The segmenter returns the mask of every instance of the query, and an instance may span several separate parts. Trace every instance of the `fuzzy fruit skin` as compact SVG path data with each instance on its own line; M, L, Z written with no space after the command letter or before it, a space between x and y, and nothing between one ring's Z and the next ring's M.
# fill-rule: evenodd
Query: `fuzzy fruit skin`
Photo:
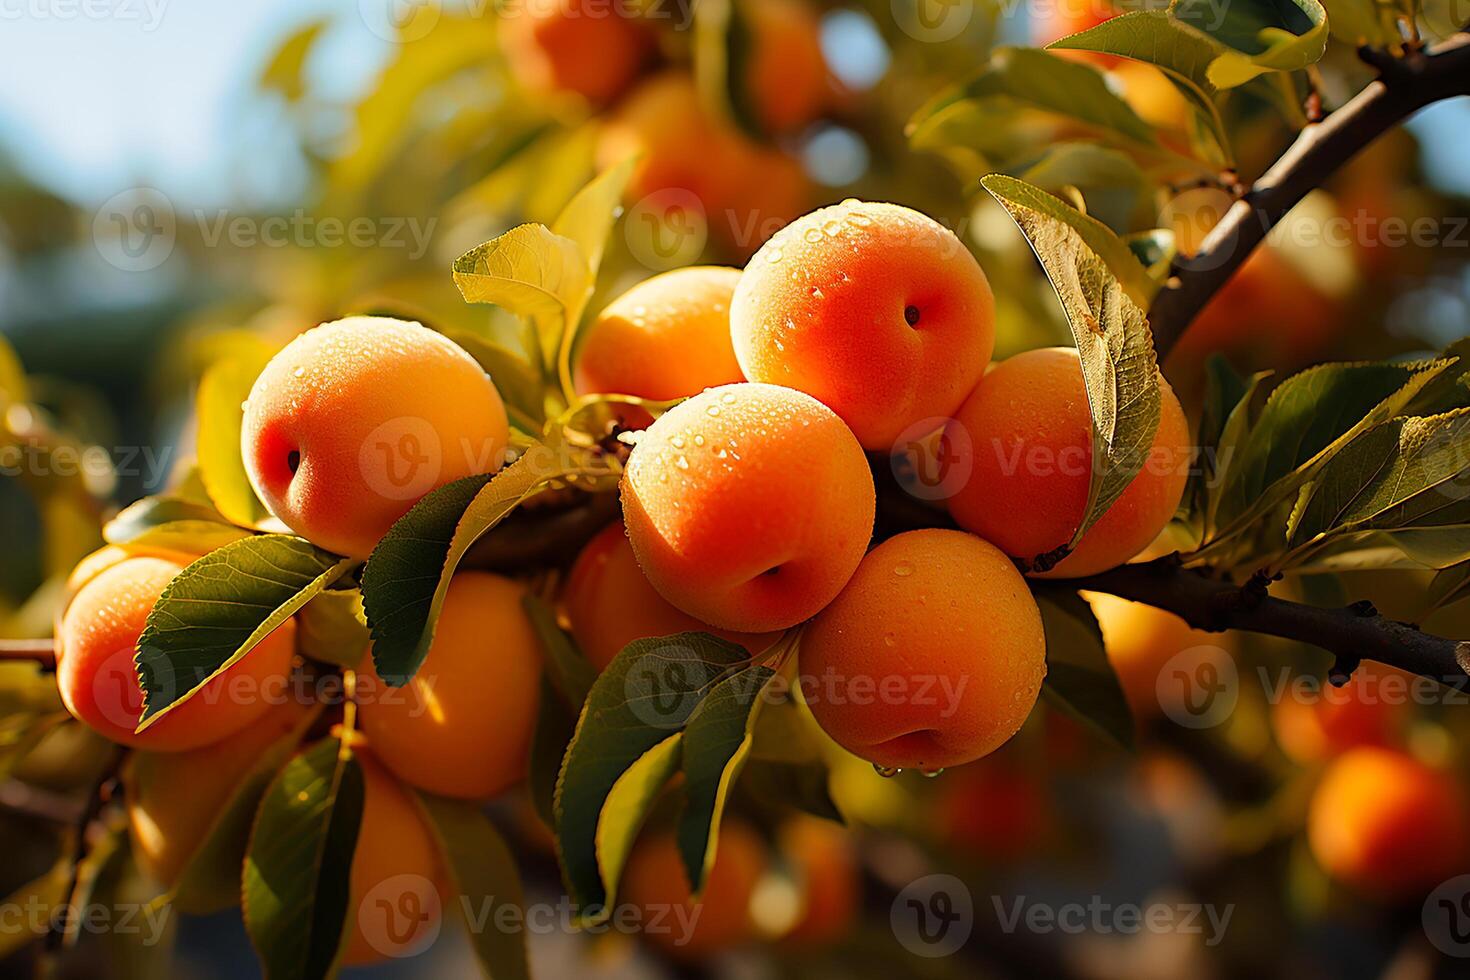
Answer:
M1066 545L1083 519L1091 473L1091 414L1077 352L1071 348L1048 348L1021 353L993 367L961 407L950 426L952 445L968 445L972 466L967 479L948 500L951 515L963 527L991 541L1012 557L1029 560ZM1178 508L1188 476L1193 447L1188 422L1170 386L1160 377L1160 419L1150 456L1133 482L1065 559L1037 578L1076 577L1104 571L1133 558L1156 538Z
M1470 824L1463 788L1450 774L1431 768L1400 752L1376 747L1360 747L1344 753L1330 764L1313 795L1308 814L1308 842L1315 859L1329 874L1358 891L1381 900L1410 898L1467 869L1465 841Z
M754 50L747 69L747 85L760 123L771 133L790 133L807 126L825 110L832 94L821 44L819 19L812 8L799 0L757 0L745 6L754 35Z
M537 0L522 4L499 18L499 39L513 74L524 87L536 93L575 92L596 106L612 100L627 88L654 54L657 39L648 25L625 15L616 8L582 0Z
M381 317L350 317L305 331L274 356L257 379L247 401L242 429L242 454L252 486L276 517L317 546L350 557L367 558L383 534L427 492L460 478L499 469L508 440L507 414L495 386L476 361L445 337L416 323Z
M785 629L814 615L836 596L859 563L873 531L876 493L866 459L853 435L836 415L807 394L778 386L746 383L711 389L663 414L645 433L631 454L621 484L624 521L638 564L664 599L695 618L724 629L763 632Z
M363 671L373 684L372 697L360 697L359 722L377 757L396 777L415 787L441 795L467 799L489 799L523 778L539 702L542 655L537 635L521 604L526 592L520 583L485 572L461 572L452 579L430 649L422 666L404 688L389 688L379 677L369 658L364 658Z
M629 858L620 888L620 900L643 911L642 921L647 927L657 923L660 929L644 928L643 937L675 959L685 961L701 959L752 940L756 930L750 907L752 897L769 861L765 845L751 828L729 817L720 826L715 858L698 901L692 899L688 879L675 837L671 832L654 832L640 839ZM697 906L698 914L687 936L681 927Z
M127 813L133 852L141 868L154 880L170 888L177 885L183 872L213 830L213 825L269 750L303 725L309 710L306 704L293 698L272 707L265 715L230 738L186 752L170 753L139 752L130 757L125 776ZM239 902L238 880L230 896L221 895L221 907L230 907ZM281 762L289 753L282 748Z
M633 287L602 309L579 348L574 380L577 394L618 393L659 401L691 396L707 388L744 381L730 341L729 307L741 271L728 267L707 266L682 268L659 274Z
M907 426L926 418L951 416L982 376L994 347L994 299L984 270L954 234L923 214L897 205L849 200L808 214L784 228L764 244L752 258L736 290L731 312L732 335L739 364L749 380L790 386L813 395L846 421L865 449L888 450Z
M143 695L134 666L134 650L154 604L183 565L160 558L136 557L119 562L96 575L73 598L63 618L58 639L57 683L63 702L72 715L108 739L126 746L157 751L183 751L214 743L257 721L270 709L272 692L284 692L295 648L295 620L289 620L256 645L245 657L140 734L133 734L143 706Z
M634 640L672 635L681 632L708 632L740 645L752 653L764 651L779 637L779 633L749 634L712 627L680 611L661 596L640 569L621 523L615 523L596 535L581 551L569 576L563 598L564 607L579 648L599 671L604 670L624 647Z
M351 924L342 958L342 966L360 966L415 952L434 938L441 919L447 889L436 843L419 806L404 787L369 753L361 752L356 755L364 780L363 812L349 878L349 913ZM406 920L400 912L412 908L418 917L406 938L401 931Z
M930 771L963 764L991 753L1019 730L1037 700L1046 671L1045 644L1039 610L1023 578L1003 553L979 537L959 531L928 529L899 534L871 550L840 595L804 631L799 654L803 694L821 728L847 750L879 766Z

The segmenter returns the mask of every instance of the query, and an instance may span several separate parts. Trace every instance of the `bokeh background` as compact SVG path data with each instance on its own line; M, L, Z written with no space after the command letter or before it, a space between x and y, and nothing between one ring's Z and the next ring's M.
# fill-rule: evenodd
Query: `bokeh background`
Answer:
M547 220L599 166L600 125L623 110L527 92L505 65L492 6L386 0L104 0L91 7L54 0L0 1L0 329L24 365L34 409L13 404L3 419L10 438L41 435L77 454L0 478L0 618L5 636L46 636L65 572L97 544L101 519L163 483L189 450L191 389L207 363L351 311L388 310L487 338L503 327L492 312L462 304L447 272L453 256L523 220ZM1325 758L1312 710L1271 695L1280 666L1320 678L1327 660L1310 649L1189 633L1178 624L1123 609L1099 615L1145 735L1133 756L1112 748L1045 707L1002 753L936 780L882 778L857 761L835 768L831 793L854 825L856 906L839 942L816 950L771 944L692 966L670 964L623 936L534 935L531 956L538 976L762 976L1403 977L1456 974L1419 922L1420 905L1356 894L1327 880L1302 843L1307 801ZM980 257L999 295L1000 355L1068 338L1051 293L1023 240L974 179L1075 137L1059 122L1017 110L994 121L1013 149L912 146L904 126L930 98L979 69L996 46L1049 40L1060 33L1043 2L952 4L941 29L926 30L905 1L806 3L833 94L818 113L740 158L757 179L727 204L728 213L777 220L851 195L911 204L953 226ZM1470 104L1463 100L1429 109L1367 152L1301 208L1298 221L1322 224L1329 216L1434 217L1442 234L1432 245L1392 244L1358 233L1337 244L1279 235L1260 273L1221 299L1167 369L1187 405L1197 401L1203 352L1225 347L1241 369L1402 354L1439 347L1470 332L1470 231L1448 232L1470 209ZM87 737L67 728L29 751L0 783L1 885L20 884L51 864L50 838L26 812L88 784ZM665 266L701 259L738 263L764 239L721 231L715 213L701 230L679 225L650 240L628 219L599 288L604 299ZM1463 771L1467 710L1433 701L1349 712L1345 739L1390 743ZM963 949L941 958L916 955L893 924L896 895L932 873L955 874L972 905L973 933ZM1153 683L1173 654L1200 645L1221 646L1236 669L1230 709L1204 725L1182 724ZM1112 186L1086 186L1083 197L1121 233L1195 222L1215 192L1139 184L1126 168ZM254 977L258 970L237 917L180 921L175 977ZM1089 916L1081 928L1006 926L1016 902L1045 908L1198 907L1196 928L1128 931ZM1258 173L1291 139L1293 120L1247 93L1228 106L1245 177ZM1310 597L1332 602L1372 595L1384 612L1416 618L1424 580L1375 572L1298 584ZM534 899L557 901L555 862L523 805L508 800L497 814L512 832ZM470 976L477 970L467 944L451 928L424 957L363 971L362 976ZM1322 91L1338 101L1367 78L1341 50L1322 66ZM647 74L688 72L700 43L676 28ZM100 940L76 976L105 975L123 961ZM1451 606L1425 627L1466 636L1470 617ZM763 895L764 914L779 920L790 899L776 880ZM27 976L34 963L25 950L0 963L0 974ZM656 194L632 205L676 223ZM1229 913L1218 937L1208 918Z

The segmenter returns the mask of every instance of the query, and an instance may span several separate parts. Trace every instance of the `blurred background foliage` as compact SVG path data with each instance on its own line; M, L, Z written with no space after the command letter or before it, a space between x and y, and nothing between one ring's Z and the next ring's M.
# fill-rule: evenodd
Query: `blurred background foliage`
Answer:
M0 622L5 636L46 636L69 568L100 543L100 522L121 505L161 487L192 453L191 397L203 369L221 359L257 357L315 323L358 311L392 312L495 345L515 326L490 307L465 305L446 271L455 255L524 221L549 221L598 168L631 151L644 153L629 214L605 262L593 308L660 268L702 261L738 264L787 218L848 196L907 203L955 228L980 257L998 297L999 355L1069 340L1052 292L1015 226L977 184L983 173L1008 171L1073 200L1121 234L1196 243L1223 204L1220 154L1174 88L1150 67L1070 54L1057 70L1088 66L1158 134L1152 146L1090 129L1032 96L1050 68L993 51L1004 45L1042 44L1091 25L1051 16L1047 5L975 2L961 31L940 39L895 15L905 0L647 1L648 36L637 43L632 84L581 94L540 87L536 66L519 63L516 35L487 8L426 5L390 30L363 4L262 4L258 19L168 10L141 53L178 52L139 69L120 25L79 25L73 64L46 67L83 76L52 97L35 74L58 34L43 25L25 54L27 24L7 25L8 89L66 127L96 130L51 158L29 110L7 130L13 100L0 100L0 329L18 357L0 349L1 444L53 465L10 466L0 484ZM1321 678L1328 659L1266 639L1227 637L1245 683L1229 723L1198 733L1160 719L1151 686L1164 659L1188 644L1222 642L1127 608L1100 613L1112 656L1148 737L1136 756L1111 748L1045 708L1003 752L934 781L878 778L866 764L834 752L833 798L858 830L868 899L835 948L774 947L738 964L760 975L1073 975L1101 977L1427 975L1432 968L1417 913L1331 887L1300 838L1311 784L1324 758L1319 718L1290 718L1258 681L1283 667ZM1376 143L1305 203L1217 299L1165 367L1188 407L1199 399L1204 354L1223 349L1241 371L1397 355L1443 347L1470 323L1470 236L1451 242L1393 245L1366 234L1327 244L1291 232L1328 221L1438 218L1443 229L1470 215L1465 105L1445 105ZM1235 906L1226 941L1208 948L1200 935L980 935L977 955L920 961L893 942L883 890L937 868L963 876L990 923L989 896L1027 895L1037 902L1187 900ZM51 684L27 666L4 665L0 696L19 736L0 732L0 831L11 855L5 885L44 878L67 843L27 813L90 784L105 753L62 714ZM1258 177L1301 127L1307 77L1234 89L1219 102L1238 179ZM224 161L174 160L154 118L188 110L191 65L237 57L250 33L274 39L250 64L250 84L211 82L229 89L204 137ZM1348 710L1347 739L1412 746L1422 758L1463 766L1470 712L1441 704L1417 710ZM541 976L588 969L618 977L671 971L614 935L580 946L565 936L537 937L531 954ZM178 976L252 976L255 969L237 923L227 917L185 926ZM1375 572L1303 579L1312 600L1372 598L1387 615L1418 618L1427 577ZM533 896L557 894L555 863L527 805L503 805ZM1335 43L1309 80L1330 108L1371 77L1347 45ZM428 960L379 968L382 976L468 975L471 954L450 942ZM153 163L76 166L129 128L152 142ZM1453 606L1423 624L1434 632L1466 636L1470 615ZM99 940L84 969L130 968ZM324 228L367 220L360 242L333 243ZM251 242L230 229L261 232L274 218L284 230L278 243ZM101 886L127 892L127 874L102 867ZM116 73L150 81L104 93ZM145 234L143 255L122 247Z

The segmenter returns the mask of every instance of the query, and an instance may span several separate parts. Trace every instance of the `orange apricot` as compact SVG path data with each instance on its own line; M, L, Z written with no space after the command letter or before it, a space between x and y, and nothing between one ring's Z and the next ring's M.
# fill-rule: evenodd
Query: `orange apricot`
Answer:
M962 527L983 536L1013 557L1028 561L1067 545L1084 517L1091 477L1091 414L1077 352L1069 348L1048 348L1015 355L988 372L951 422L952 445L967 446L971 469L948 501L951 514ZM1152 449L1137 477L1069 554L1041 577L1072 577L1096 573L1128 561L1148 546L1171 519L1183 494L1192 455L1189 425L1171 387L1160 377L1160 418Z
M801 898L801 916L783 939L789 943L805 946L825 945L838 941L848 933L854 921L860 896L858 859L850 833L839 823L799 814L782 825L778 837L781 852L793 868Z
M788 133L808 125L826 109L830 94L830 82L821 45L819 19L811 6L799 0L754 0L744 6L753 33L752 54L747 66L746 82L759 122L771 133Z
M1466 837L1470 830L1470 815L1462 787L1450 774L1429 767L1402 753L1378 747L1357 747L1332 761L1314 792L1309 808L1307 835L1310 850L1322 868L1338 880L1367 895L1386 900L1409 898L1467 869Z
M345 555L366 559L384 533L427 492L461 477L498 470L509 438L506 411L493 383L476 361L445 337L416 323L381 317L358 316L324 324L301 334L273 357L257 379L247 400L242 428L242 453L252 486L276 517L317 546Z
M983 539L960 531L929 529L898 534L871 550L837 598L810 623L802 637L799 654L802 691L818 723L840 746L878 766L932 771L972 761L995 750L1019 730L1038 698L1046 671L1045 643L1039 610L1025 581L1009 558Z
M522 605L525 587L509 579L483 572L460 572L451 581L428 654L417 672L403 688L387 687L366 657L359 683L368 682L370 689L359 688L359 724L379 761L404 782L439 795L486 800L522 780L538 708L542 657L538 637Z
M1303 765L1324 761L1346 750L1360 746L1391 747L1405 719L1414 677L1395 668L1365 662L1341 688L1324 683L1319 688L1315 685L1302 697L1290 686L1273 707L1271 720L1278 744L1289 758Z
M732 268L708 266L674 269L641 282L608 304L589 327L578 349L575 376L577 394L620 393L660 401L690 396L710 387L744 381L730 341L729 306L741 272Z
M505 6L499 20L499 40L512 72L522 86L536 93L574 92L595 105L605 104L623 92L653 57L657 40L649 25L612 4L600 4L590 0L527 0Z
M58 639L57 685L67 710L98 733L119 744L158 751L183 751L214 743L259 720L271 706L273 690L284 693L295 647L295 622L291 619L263 639L245 656L141 733L135 734L144 699L134 662L135 648L153 606L182 566L159 557L128 558L99 573L78 591L64 614Z
M437 938L447 889L436 842L416 801L372 755L360 751L356 757L362 771L364 783L363 811L349 877L349 929L342 956L343 966L359 966L417 953Z
M673 408L645 431L632 452L620 485L624 520L638 565L663 597L690 616L722 628L755 633L784 629L813 616L837 595L859 563L873 531L875 487L863 452L843 422L814 398L792 389L749 383L713 388Z
M621 885L621 900L642 911L643 937L680 961L698 959L750 942L756 931L750 903L769 862L766 847L754 830L729 817L721 822L714 861L700 896L693 897L675 836L668 832L652 832L641 838L630 855Z
M680 611L662 597L639 568L622 523L615 523L598 534L583 549L572 568L563 596L564 608L581 651L601 672L627 644L635 640L672 635L681 632L708 632L740 645L755 654L764 650L778 637L778 633L748 634L715 628Z
M889 449L904 430L925 418L951 416L980 378L991 356L994 338L994 300L985 273L955 234L917 211L896 205L849 201L810 213L782 229L755 253L737 287L731 309L732 334L739 363L749 380L790 386L813 395L844 419L866 449Z
M1193 629L1180 617L1161 609L1108 594L1084 593L1098 621L1108 659L1116 674L1135 720L1142 722L1157 717L1163 708L1159 685L1160 674L1175 657L1187 651L1221 648L1225 641L1220 635Z

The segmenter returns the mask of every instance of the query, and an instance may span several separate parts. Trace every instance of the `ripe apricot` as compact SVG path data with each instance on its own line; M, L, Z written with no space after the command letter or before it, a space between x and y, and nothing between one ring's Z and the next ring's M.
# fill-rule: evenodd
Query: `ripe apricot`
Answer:
M1405 717L1414 678L1400 670L1382 665L1365 662L1341 688L1326 684L1308 691L1309 697L1301 697L1290 687L1272 709L1272 724L1278 744L1290 759L1304 765L1324 761L1346 750L1364 745L1391 747Z
M541 652L537 635L522 606L525 587L509 579L483 572L461 572L452 579L427 657L414 677L402 688L388 688L365 657L363 669L369 688L359 687L359 723L380 762L406 783L437 794L468 799L487 799L519 781L524 773L539 701Z
M981 535L1015 558L1030 560L1068 544L1084 517L1091 475L1091 414L1077 351L1069 348L1048 348L1018 354L989 371L950 423L955 446L969 446L970 471L948 501L951 514L962 527ZM1066 557L1042 577L1071 577L1096 573L1125 562L1149 545L1172 517L1183 494L1191 458L1191 436L1184 414L1168 383L1160 378L1160 419L1151 450L1136 478Z
M657 40L649 25L624 13L618 5L600 4L587 0L528 0L524 3L507 5L499 20L499 39L511 71L522 86L536 93L574 92L596 106L610 101L627 88L654 54Z
M363 965L416 953L437 937L447 890L436 843L419 807L406 790L366 751L356 755L364 780L363 811L350 871L348 912L351 922L341 962L346 966Z
M1062 38L1097 27L1122 12L1108 0L1059 0L1055 3L1038 8L1031 21L1032 43L1037 47L1043 47ZM1107 68L1125 62L1121 57L1094 52L1064 49L1058 49L1054 53L1062 57Z
M814 615L835 597L856 568L872 534L875 506L873 478L859 445L839 418L809 395L772 385L746 383L713 388L673 408L645 431L630 456L621 484L624 520L638 564L662 596L685 613L718 627L751 632L782 630Z
M564 607L580 649L601 672L628 643L638 639L666 636L682 632L709 632L745 647L753 654L765 650L778 637L778 633L746 634L712 627L680 611L662 597L639 568L622 523L616 523L603 530L585 546L575 562L563 596Z
M843 418L866 449L888 449L906 428L924 418L950 416L981 377L990 358L994 339L994 299L984 271L955 235L931 218L899 205L849 201L810 213L779 231L756 252L737 287L731 309L732 334L739 364L749 380L791 386L814 396Z
M1375 747L1358 747L1343 754L1329 765L1311 799L1307 829L1309 847L1320 866L1335 878L1368 895L1390 900L1410 897L1466 870L1466 838L1470 825L1463 788L1452 776L1396 751Z
M1113 66L1109 72L1122 89L1123 97L1139 116L1154 126L1177 131L1188 129L1191 108L1185 98L1161 70L1148 63L1124 60Z
M1084 593L1098 621L1108 659L1118 678L1135 720L1144 721L1158 716L1163 706L1160 699L1159 678L1166 665L1179 654L1192 649L1221 647L1224 641L1220 635L1193 629L1182 618L1161 609L1108 594Z
M900 534L872 549L837 598L805 629L799 653L803 694L820 726L845 749L881 767L932 770L958 765L988 755L1018 731L1035 704L1046 672L1045 643L1039 611L1023 577L998 549L972 534L929 528Z
M132 747L162 751L184 751L213 743L257 721L271 707L272 691L283 692L294 654L295 624L291 619L266 637L243 658L138 735L134 733L144 702L134 662L135 648L153 606L182 565L161 558L139 557L126 559L99 573L77 592L62 619L58 642L57 684L65 706L72 715L112 741ZM180 678L180 682L193 687L194 678Z
M464 476L495 471L501 465L508 438L507 414L497 391L479 364L448 339L416 323L362 315L324 324L301 334L272 358L255 382L246 403L242 431L242 454L252 486L276 517L316 545L343 555L366 559L385 532L427 492Z
M801 915L784 938L787 942L805 946L825 945L840 940L852 927L859 900L858 861L853 842L847 830L839 823L799 814L785 823L778 834L781 852L793 868L801 897Z
M127 788L126 803L133 853L143 870L156 881L170 888L176 885L189 862L205 842L219 817L267 751L303 723L308 707L297 699L286 699L232 737L189 751L172 753L135 753L130 759L125 781Z
M755 930L750 901L769 862L765 845L754 831L737 820L726 818L721 822L714 861L697 901L692 895L675 836L668 832L652 832L641 838L630 855L621 885L621 900L642 911L643 938L680 960L700 959L752 940Z
M622 393L659 401L691 396L709 387L744 381L730 341L729 306L741 272L732 268L708 266L676 269L644 280L607 305L592 323L579 347L575 375L577 393Z
M825 109L830 95L830 83L821 44L819 21L814 9L799 0L755 0L744 6L753 34L752 55L746 67L746 82L759 123L772 133L787 133L800 129L815 120Z

